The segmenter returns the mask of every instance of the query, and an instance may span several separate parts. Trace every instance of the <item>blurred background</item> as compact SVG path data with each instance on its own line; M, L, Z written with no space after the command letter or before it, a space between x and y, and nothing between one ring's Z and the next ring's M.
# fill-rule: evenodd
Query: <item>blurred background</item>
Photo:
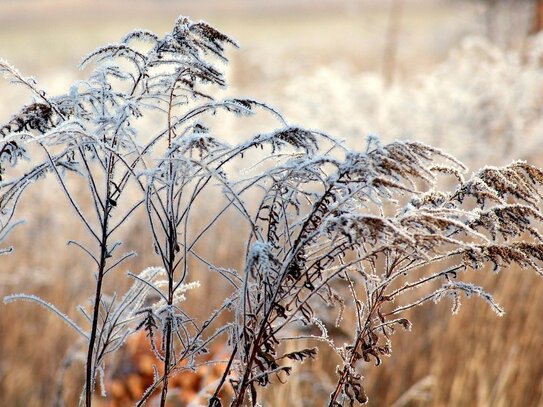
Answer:
M325 131L361 149L367 134L378 134L386 141L409 138L436 145L464 161L471 169L523 159L543 168L543 1L537 0L220 0L89 1L73 0L0 0L0 55L26 75L31 75L50 93L65 92L71 82L86 75L77 68L82 57L96 47L116 41L133 28L146 28L161 34L169 31L178 15L188 15L194 20L203 19L240 42L240 50L229 50L227 95L260 99L282 111L290 122ZM499 275L481 270L475 280L489 289L507 312L501 319L475 300L466 302L459 315L450 316L448 304L424 307L412 313L413 332L398 332L393 339L393 355L380 366L366 370L365 386L372 406L543 406L543 279L513 268ZM82 380L82 366L60 368L74 338L71 332L52 316L30 304L0 305L0 406L50 406L62 398L68 406L76 405L77 390ZM72 219L55 207L55 195L31 189L24 208L32 219L8 239L18 248L14 254L2 257L0 269L0 296L23 291L37 294L70 314L92 294L92 275L63 239ZM305 364L289 383L265 394L265 405L322 405L334 376L336 362L324 358ZM114 368L109 406L131 405L150 370L144 350L134 341L123 352L132 367L124 372ZM0 80L0 123L5 123L18 108L31 100L24 90ZM235 267L242 261L240 251L236 251L235 224L218 232L215 257ZM130 265L137 270L152 263L149 248L141 244L139 257ZM190 294L197 304L210 295L208 288ZM133 224L132 244L138 247L137 232L141 225ZM225 123L231 137L236 137L236 124ZM209 371L199 373L202 377L218 373ZM180 380L180 387L190 385Z

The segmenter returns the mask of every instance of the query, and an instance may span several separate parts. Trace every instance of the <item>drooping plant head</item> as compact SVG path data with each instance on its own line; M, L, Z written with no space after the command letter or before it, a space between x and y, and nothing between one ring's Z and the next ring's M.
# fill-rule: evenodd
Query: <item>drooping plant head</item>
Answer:
M290 145L293 151L278 154L271 148L274 164L267 169L238 183L240 190L256 184L263 192L256 211L237 300L236 321L231 333L238 363L231 378L239 406L247 392L255 403L258 386L266 386L280 373L291 373L289 361L315 357L315 348L305 348L293 353L284 349L286 343L307 339L328 343L344 363L338 370L339 380L330 400L331 405L368 401L361 383L360 361L380 364L382 357L391 354L390 336L397 327L410 328L411 324L405 315L409 309L450 296L453 302L453 314L459 310L461 295L482 297L499 316L504 312L485 289L466 282L461 273L490 264L497 270L514 264L541 272L540 263L543 259L543 239L535 227L540 220L542 171L523 162L515 162L504 168L486 167L464 181L462 164L439 150L414 142L397 142L383 146L374 138L370 138L365 152L347 150L338 143L324 149L328 140L318 133L291 129L270 135L272 142ZM352 338L348 345L338 347L326 332L335 327ZM449 186L437 189L444 177ZM298 335L301 330L310 334Z

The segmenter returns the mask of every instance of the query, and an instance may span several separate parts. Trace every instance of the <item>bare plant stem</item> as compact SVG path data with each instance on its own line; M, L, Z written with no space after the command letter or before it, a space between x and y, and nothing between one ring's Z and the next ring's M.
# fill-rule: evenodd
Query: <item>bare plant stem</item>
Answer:
M91 407L92 401L92 396L94 377L94 362L93 360L96 337L98 329L98 322L100 306L102 287L107 262L108 254L107 242L108 238L108 220L111 207L109 199L106 199L102 230L102 237L100 245L100 261L97 274L92 324L87 355L85 390L85 403L86 407ZM109 197L109 181L108 179L107 194Z
M173 316L171 312L171 307L173 306L174 296L174 282L175 246L176 235L174 219L170 217L168 239L169 243L168 252L168 303L166 323L166 337L164 361L164 371L163 384L162 388L160 406L164 407L167 399L169 375L171 362L173 333L172 326L173 322L172 320Z
M345 367L343 372L333 392L330 397L330 401L329 402L328 407L334 407L335 403L336 403L348 373L348 369ZM362 339L363 335L359 335L359 336L356 340L349 362L349 366L352 366L356 360L356 356L355 356L359 349L362 343Z
M167 213L165 213L168 223L168 229L166 238L167 248L167 259L165 266L168 277L168 297L166 325L166 336L164 362L164 374L161 395L160 407L165 407L167 397L170 368L171 362L173 331L172 332L173 316L172 308L174 299L175 282L174 277L176 260L177 232L174 205L174 170L171 161L168 165L168 176L170 183L167 189ZM173 134L172 121L172 113L175 85L184 73L184 69L177 77L175 83L170 92L168 115L168 150L171 151Z
M114 157L110 156L108 162L108 168L106 174L106 192L104 202L104 209L101 226L100 253L100 260L97 272L97 276L94 303L92 324L87 355L85 390L85 403L86 407L91 407L92 403L92 394L94 386L94 372L95 368L93 358L97 332L103 281L107 268L107 260L110 255L108 251L109 225L109 219L112 208L111 193L111 180L115 163ZM90 171L87 175L92 179Z
M166 344L165 348L164 369L165 369L163 379L163 385L161 393L160 407L164 407L166 402L168 390L169 372L170 361L172 345L172 323L171 318L168 317L167 321L166 332Z
M361 331L357 338L353 347L351 355L349 359L348 365L344 367L341 377L338 381L336 386L330 397L328 407L334 407L347 377L349 369L348 367L352 367L357 360L357 355L362 344L363 344L364 333L368 331L368 327L373 315L377 303L373 303L372 308L366 318L363 331ZM384 290L381 290L381 294L379 294L380 298Z

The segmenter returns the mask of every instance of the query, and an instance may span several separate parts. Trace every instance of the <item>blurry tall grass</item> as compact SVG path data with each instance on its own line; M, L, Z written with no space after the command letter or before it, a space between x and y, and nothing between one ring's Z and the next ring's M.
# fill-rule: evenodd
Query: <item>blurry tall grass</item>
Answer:
M296 15L283 6L248 9L235 2L217 11L207 2L138 3L126 14L120 2L112 6L77 5L76 16L68 18L64 2L50 2L50 8L31 1L20 14L14 2L0 3L0 55L18 66L24 73L35 72L41 82L53 92L79 75L74 67L82 54L136 26L162 31L179 12L204 18L239 40L245 50L242 55L232 55L231 93L259 97L285 111L288 117L312 128L323 128L356 144L368 132L379 131L385 139L397 137L420 138L456 153L474 167L484 165L489 159L496 164L506 164L512 157L529 158L532 164L543 167L542 123L543 91L543 59L530 59L527 45L506 52L482 40L461 43L464 35L485 33L484 10L467 3L415 2L404 9L399 33L395 82L387 89L380 76L388 9L371 3L350 1L313 10L301 1ZM365 385L373 406L543 406L543 318L543 286L532 273L510 272L497 275L481 270L478 283L487 286L507 312L501 319L476 302L466 302L459 315L450 316L447 303L419 309L412 313L413 332L399 332L393 337L394 357L366 373ZM51 406L58 382L64 383L67 405L72 405L82 379L79 368L70 370L62 377L54 377L73 338L71 333L53 317L25 304L14 307L0 307L0 406ZM17 252L2 259L0 274L0 297L24 288L70 312L87 297L92 280L78 254L58 239L49 239L49 247L37 247L32 243L71 227L70 213L56 209L55 196L44 196L30 190L31 199L25 200L34 217L32 226L19 228L11 237ZM327 398L335 366L323 358L301 366L307 373L294 375L288 385L276 388L265 396L269 405L319 405ZM237 240L236 225L226 222L216 229L210 256L222 264L240 267L242 242ZM0 82L0 118L3 123L22 101L19 92ZM219 287L210 279L190 294L195 314ZM128 267L135 271L151 263L150 248L142 246ZM135 242L146 222L134 220L125 239ZM318 108L335 109L333 121ZM296 77L301 68L315 73L307 77ZM83 19L91 8L94 12L89 20ZM110 12L104 17L100 12L100 6ZM240 130L232 126L232 137Z

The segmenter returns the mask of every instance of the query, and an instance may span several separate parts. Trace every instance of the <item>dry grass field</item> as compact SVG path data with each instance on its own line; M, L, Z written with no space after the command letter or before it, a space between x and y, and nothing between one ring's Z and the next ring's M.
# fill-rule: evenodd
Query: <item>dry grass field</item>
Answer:
M489 14L484 3L456 1L403 1L398 16L391 15L389 1L211 1L104 1L32 0L26 1L0 0L0 55L27 75L32 75L52 94L86 74L76 68L82 56L99 45L115 41L134 27L147 28L163 34L179 14L205 19L240 42L241 50L229 50L227 95L254 97L276 107L295 123L335 134L353 144L361 143L367 133L379 132L384 139L406 136L431 142L456 153L473 168L488 164L506 164L514 158L529 159L534 166L543 167L543 55L529 67L527 49L538 50L525 35L528 19L525 3L496 11L497 23L488 22ZM379 367L368 366L364 379L371 406L502 407L543 406L543 278L514 267L498 275L487 269L477 271L475 282L486 287L507 311L500 319L478 299L466 300L458 315L451 315L449 303L429 304L411 312L412 332L397 332L392 338L393 354ZM92 292L92 274L87 269L89 265L75 250L66 246L65 237L85 240L84 232L71 229L74 219L68 209L58 208L58 194L31 187L20 207L29 222L9 236L8 243L16 247L15 253L0 258L0 297L22 291L36 294L74 316L77 304L86 303ZM28 303L0 304L0 406L15 407L53 406L60 388L66 406L76 406L83 377L81 365L63 366L65 355L73 350L74 334L51 314ZM264 392L264 406L318 406L324 403L335 380L336 360L322 357L299 366L287 384ZM110 363L116 382L111 382L111 399L96 405L115 406L132 405L130 392L141 390L153 359L133 342ZM236 222L225 219L213 234L213 244L209 244L210 257L224 266L241 268L243 244ZM496 49L483 52L486 63L477 77L448 68L461 58L454 55L466 37L487 35L491 26ZM221 285L207 274L196 277L202 286L191 292L185 306L196 315L205 315ZM135 217L124 237L139 254L124 267L137 271L155 262L151 249L137 239L148 225ZM30 100L23 90L0 81L0 123L6 122L17 108ZM485 77L491 84L505 84L486 100L466 100L482 93L475 89L464 93L471 81ZM447 115L447 127L427 109L410 110L425 97L443 103L437 111ZM202 370L198 384L179 381L189 395L218 377L212 369ZM223 124L233 139L241 131L247 133L264 125L249 120L244 128L228 121ZM122 291L122 275L106 289ZM459 80L444 81L447 75L459 74ZM489 111L508 118L499 122ZM507 103L494 103L501 94ZM455 82L460 96L453 97ZM120 367L133 366L128 374ZM458 120L472 121L460 127ZM503 148L508 139L513 145Z

